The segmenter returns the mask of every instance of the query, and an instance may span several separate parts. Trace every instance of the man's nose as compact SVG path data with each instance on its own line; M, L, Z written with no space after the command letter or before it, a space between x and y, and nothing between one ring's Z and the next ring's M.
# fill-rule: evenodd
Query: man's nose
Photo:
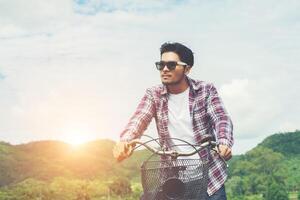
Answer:
M165 65L164 66L162 71L169 71L168 67Z

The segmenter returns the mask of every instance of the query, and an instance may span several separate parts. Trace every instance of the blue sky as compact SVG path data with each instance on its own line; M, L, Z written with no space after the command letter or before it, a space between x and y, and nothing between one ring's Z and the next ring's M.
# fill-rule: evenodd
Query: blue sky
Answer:
M151 0L99 1L95 0L61 1L38 1L34 0L22 1L12 0L0 2L0 111L0 139L12 143L19 143L44 139L59 139L67 141L77 137L86 140L101 138L117 139L147 87L160 83L158 74L153 63L159 59L159 46L166 41L179 41L190 47L195 52L195 65L191 73L192 78L213 82L216 86L234 123L234 133L236 140L234 150L235 154L243 153L258 144L265 137L276 132L299 130L300 120L298 114L300 110L299 102L300 72L300 26L299 1L273 1L269 0L239 1L228 0L224 1L189 1ZM147 133L155 135L154 123L150 125Z
M177 7L189 2L191 1L183 0L166 0L156 1L158 0L152 1L146 0L142 1L134 0L129 1L109 0L96 1L92 0L75 0L74 3L74 11L79 13L82 14L95 15L100 12L107 12L111 13L112 12L123 11L128 12L141 13L145 14L147 13L168 12L169 9L173 7Z

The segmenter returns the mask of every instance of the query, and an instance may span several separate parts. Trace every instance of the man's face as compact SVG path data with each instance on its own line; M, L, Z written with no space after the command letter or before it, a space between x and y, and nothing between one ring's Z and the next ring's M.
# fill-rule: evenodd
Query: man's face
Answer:
M185 72L184 74L185 68L185 67L181 65L177 65L175 69L173 70L169 70L165 65L164 67L161 71L160 69L160 74L162 83L166 85L175 85L180 83L185 77ZM176 61L176 62L180 61L178 54L177 54L173 52L166 52L161 55L161 61L167 62L170 61Z

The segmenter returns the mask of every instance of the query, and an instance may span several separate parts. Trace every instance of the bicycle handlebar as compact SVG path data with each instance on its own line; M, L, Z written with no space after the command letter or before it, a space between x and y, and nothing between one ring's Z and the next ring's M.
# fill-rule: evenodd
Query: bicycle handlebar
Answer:
M186 156L191 156L197 153L198 152L202 149L208 146L212 146L213 148L217 146L217 143L214 141L209 140L202 143L196 147L194 145L195 150L188 152L179 152L175 150L166 150L168 151L162 150L158 150L137 139L138 140L133 140L127 144L133 146L134 146L137 144L143 145L145 147L150 151L155 154L162 156L169 156L173 157Z

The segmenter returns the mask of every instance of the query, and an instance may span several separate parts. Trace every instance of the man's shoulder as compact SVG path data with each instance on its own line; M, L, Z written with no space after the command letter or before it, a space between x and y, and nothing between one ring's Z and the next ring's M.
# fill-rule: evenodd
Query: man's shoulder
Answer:
M153 96L159 97L160 96L166 92L166 88L165 87L163 84L158 84L153 86L152 86L148 88L147 88L146 92L152 95Z
M164 90L164 85L162 84L157 84L155 85L154 85L148 88L150 90L156 91L160 91Z
M213 83L204 81L202 80L198 80L189 78L190 84L195 91L208 91L213 87L214 87Z

